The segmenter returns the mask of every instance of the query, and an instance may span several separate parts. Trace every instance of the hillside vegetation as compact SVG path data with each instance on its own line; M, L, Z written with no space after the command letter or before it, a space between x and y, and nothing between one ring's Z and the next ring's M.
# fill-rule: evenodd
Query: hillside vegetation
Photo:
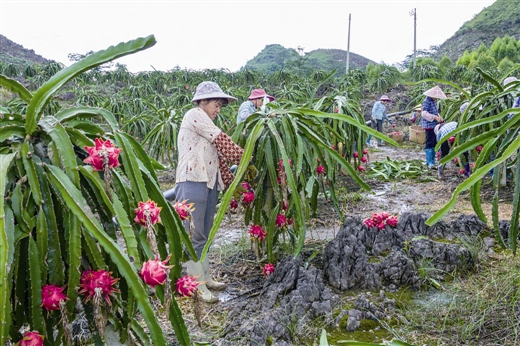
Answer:
M483 42L487 47L491 46L495 39L507 35L520 40L520 0L498 0L490 6L484 9L472 19L464 24L455 34L441 45L435 55L438 60L446 55L455 61L459 57L467 50L476 50Z

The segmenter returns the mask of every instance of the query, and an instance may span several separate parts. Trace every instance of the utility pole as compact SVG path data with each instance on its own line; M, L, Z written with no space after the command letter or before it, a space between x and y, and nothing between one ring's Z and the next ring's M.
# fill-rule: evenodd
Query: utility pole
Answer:
M414 16L414 45L413 62L413 68L417 67L416 66L416 18L416 8L414 8L409 14Z
M347 50L346 67L346 74L348 74L349 70L349 66L350 44L350 34L351 18L351 14L349 14L349 18L348 33L348 41Z

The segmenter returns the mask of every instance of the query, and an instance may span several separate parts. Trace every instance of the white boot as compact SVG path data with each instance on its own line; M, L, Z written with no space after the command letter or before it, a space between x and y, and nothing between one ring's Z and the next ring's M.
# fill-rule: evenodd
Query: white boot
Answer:
M208 303L214 303L219 301L217 297L216 297L210 292L206 286L205 282L204 271L201 262L195 262L191 260L186 262L187 270L188 275L197 277L196 281L201 283L197 287L199 293L202 300Z
M209 259L207 256L202 264L204 273L204 280L205 278L207 288L214 290L223 290L228 286L224 283L215 281L210 277L209 268Z

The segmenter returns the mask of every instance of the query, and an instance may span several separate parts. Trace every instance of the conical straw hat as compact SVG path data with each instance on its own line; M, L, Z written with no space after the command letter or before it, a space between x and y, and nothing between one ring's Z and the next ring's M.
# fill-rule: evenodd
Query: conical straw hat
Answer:
M432 88L423 93L423 94L432 98L441 99L447 99L446 95L444 93L439 86L436 86Z

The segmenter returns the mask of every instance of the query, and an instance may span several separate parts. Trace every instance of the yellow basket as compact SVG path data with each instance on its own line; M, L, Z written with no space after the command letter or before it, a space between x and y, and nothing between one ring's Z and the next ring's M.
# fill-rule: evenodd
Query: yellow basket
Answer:
M409 140L416 143L420 144L424 144L426 141L426 136L425 131L421 128L423 127L416 125L414 125L409 127Z

